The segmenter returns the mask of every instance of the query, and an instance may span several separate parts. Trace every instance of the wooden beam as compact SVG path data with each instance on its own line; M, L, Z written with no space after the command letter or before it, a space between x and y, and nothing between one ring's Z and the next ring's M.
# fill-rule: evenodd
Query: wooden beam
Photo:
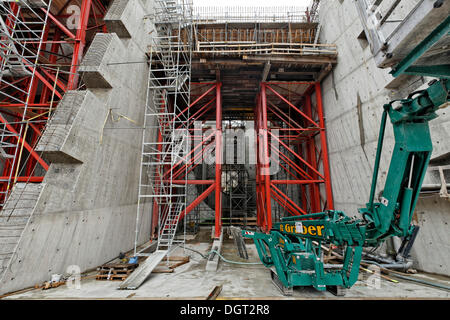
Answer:
M306 57L306 56L299 57L269 56L260 56L256 55L254 56L247 56L245 60L250 61L255 61L262 62L271 61L271 63L276 62L292 63L303 64L317 65L330 64L337 64L337 57L319 56L310 56Z
M320 82L331 72L332 68L332 64L330 63L323 68L322 69L317 78L317 82Z
M262 75L262 80L260 81L265 82L267 80L268 74L269 74L271 65L270 60L266 62L264 67Z

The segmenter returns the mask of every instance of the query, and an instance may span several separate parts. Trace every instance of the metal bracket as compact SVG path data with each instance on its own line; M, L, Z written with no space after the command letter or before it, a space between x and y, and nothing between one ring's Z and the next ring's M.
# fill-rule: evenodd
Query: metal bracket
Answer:
M449 199L450 200L449 194L447 190L447 186L445 178L443 171L443 167L441 166L438 167L441 182L440 197Z

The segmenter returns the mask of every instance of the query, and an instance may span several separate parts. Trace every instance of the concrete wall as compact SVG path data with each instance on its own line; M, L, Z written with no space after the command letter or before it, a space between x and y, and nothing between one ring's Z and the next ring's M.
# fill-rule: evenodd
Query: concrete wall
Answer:
M42 184L17 184L0 221L0 232L3 236L0 254L1 267L0 294L17 290L50 280L52 274L65 274L69 265L78 265L82 271L101 265L134 247L142 131L143 117L146 100L148 69L145 53L153 27L144 15L151 13L152 1L133 0L129 1L115 0L105 19L109 29L118 33L97 34L82 61L81 76L86 85L87 90L66 93L36 149L51 165ZM141 223L138 242L143 243L149 239L151 205L147 204L144 217ZM118 120L119 115L127 117L130 121L123 117Z
M322 0L319 16L322 26L320 37L322 43L337 43L339 55L337 65L329 76L324 79L322 83L331 170L331 175L336 209L345 211L348 215L356 215L357 208L364 207L368 199L383 104L415 90L428 80L419 79L405 84L394 91L384 88L394 80L387 70L376 68L368 43L358 37L363 30L354 1ZM450 211L450 202L439 197L425 198L420 199L416 211L418 224L422 227L413 254L416 260L417 267L425 271L450 275L449 253L450 231L447 221ZM443 109L438 111L439 117L430 123L434 149L432 158L448 153L450 149L450 117L448 111ZM392 127L388 121L383 157L382 155L377 193L383 189L393 147L393 138ZM433 180L430 175L425 182ZM436 240L429 242L430 237Z

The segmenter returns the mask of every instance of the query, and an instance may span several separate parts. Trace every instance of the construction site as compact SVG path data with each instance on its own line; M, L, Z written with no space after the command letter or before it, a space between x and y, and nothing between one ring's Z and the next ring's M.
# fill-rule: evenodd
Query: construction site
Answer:
M215 1L209 7L191 0L4 0L0 2L0 260L0 299L189 299L206 300L229 299L450 299L450 119L449 112L450 72L450 0L321 0L291 1L292 5L263 4L256 6Z

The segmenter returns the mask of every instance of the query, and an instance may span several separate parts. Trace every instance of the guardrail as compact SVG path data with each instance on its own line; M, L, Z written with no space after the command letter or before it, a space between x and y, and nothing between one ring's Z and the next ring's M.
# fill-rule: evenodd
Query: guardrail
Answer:
M256 54L268 54L275 55L273 54L286 55L317 55L321 54L330 55L337 55L337 49L335 44L321 44L299 43L267 43L245 42L202 42L197 42L197 47L194 53L221 54L233 55Z
M243 22L256 23L285 22L290 23L307 21L306 8L298 6L273 6L269 7L231 6L193 6L193 19L198 23L232 23Z

